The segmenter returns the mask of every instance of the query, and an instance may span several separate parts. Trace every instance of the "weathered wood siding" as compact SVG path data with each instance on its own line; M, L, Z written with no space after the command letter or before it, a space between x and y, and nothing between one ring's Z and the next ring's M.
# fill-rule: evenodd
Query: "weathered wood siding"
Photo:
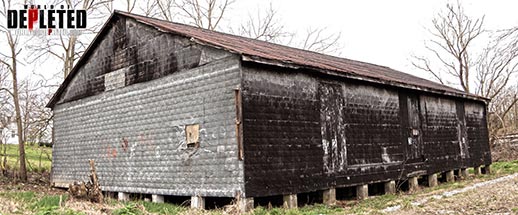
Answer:
M54 140L52 180L57 186L65 186L75 181L87 181L89 159L95 159L102 188L108 191L188 196L196 195L233 197L239 193L252 197L299 193L338 187L400 179L417 174L425 174L490 163L485 104L477 101L329 76L313 71L262 65L240 61L239 55L197 44L185 37L163 32L129 18L117 17L116 20L94 45L54 107Z
M480 103L470 102L466 102L464 106L465 106L465 115L468 145L471 155L470 161L475 165L489 164L491 161L491 155L488 140L489 139L487 127L487 116L486 107Z
M458 168L490 163L485 115L485 105L481 102L472 101L415 91L332 77L328 77L305 71L246 63L243 67L243 132L245 156L245 187L247 196L264 196L308 192L322 189L391 180L404 179L410 175L433 173Z
M238 192L244 192L243 171L243 162L238 159L235 123L236 113L234 91L240 84L239 58L227 52L193 44L188 39L164 33L131 20L122 19L117 22L103 38L85 64L80 66L80 71L54 109L54 139L52 181L58 186L64 186L75 181L86 181L88 174L88 160L94 158L102 189L109 191L187 196L222 196L233 197ZM186 141L186 125L199 124L199 147L188 147Z

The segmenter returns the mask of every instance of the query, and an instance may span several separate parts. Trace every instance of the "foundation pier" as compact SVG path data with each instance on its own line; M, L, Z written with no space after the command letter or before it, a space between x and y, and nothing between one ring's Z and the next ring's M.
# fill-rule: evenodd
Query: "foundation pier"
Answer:
M129 193L122 192L118 192L118 200L121 201L128 201L130 200L130 196Z
M430 187L434 187L438 185L437 174L435 173L427 176L428 182L428 186Z
M481 173L481 167L479 166L475 166L474 169L474 174L476 175L480 175Z
M411 192L417 191L419 187L418 182L418 177L416 176L412 177L411 176L408 180L409 190Z
M284 195L283 198L283 206L286 208L297 208L298 202L297 198L297 194L290 194L288 195Z
M153 201L151 202L160 203L164 203L164 196L162 195L157 195L153 194L151 200Z
M251 198L240 198L236 201L238 205L240 213L246 213L254 209L254 198L250 197Z
M468 170L465 168L461 168L460 170L460 174L459 172L461 178L463 179L467 179L469 174L468 175Z
M204 209L205 207L205 198L200 196L191 196L191 208Z
M385 194L395 194L396 192L396 186L395 181L392 180L392 181L385 182L384 185L384 190Z
M481 173L484 174L491 174L491 172L490 165L486 165L481 169Z
M335 205L336 203L336 190L335 188L331 188L327 190L324 190L323 193L323 204L330 205Z
M366 184L362 185L360 185L356 186L357 195L357 199L360 200L364 199L368 197L368 185Z
M452 170L447 171L445 173L446 181L449 182L453 182L455 181L454 176L454 171Z

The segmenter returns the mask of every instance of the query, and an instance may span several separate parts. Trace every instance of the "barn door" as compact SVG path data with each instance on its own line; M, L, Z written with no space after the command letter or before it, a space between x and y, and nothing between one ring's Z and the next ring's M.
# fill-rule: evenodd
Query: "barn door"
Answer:
M344 170L346 165L346 150L345 133L342 110L343 111L344 100L341 86L336 84L326 83L320 83L318 91L320 102L320 119L322 140L323 156L323 165L325 173L332 173Z
M407 163L411 163L420 162L424 161L423 150L422 132L421 125L419 98L416 95L400 94L400 102L402 122L403 136L404 139L403 142L406 146L406 153Z

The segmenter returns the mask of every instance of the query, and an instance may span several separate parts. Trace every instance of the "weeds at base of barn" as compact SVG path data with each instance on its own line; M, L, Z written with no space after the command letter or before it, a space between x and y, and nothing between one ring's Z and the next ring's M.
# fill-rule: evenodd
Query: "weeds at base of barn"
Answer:
M461 189L470 185L507 175L518 173L518 147L508 144L501 144L493 147L492 154L493 158L492 175L471 176L468 180L442 184L434 188L423 188L418 192L410 194L404 193L371 197L362 201L339 201L336 206L326 206L321 204L304 206L297 209L269 208L259 207L249 213L254 215L279 214L381 214L384 208L401 204L402 208L392 214L414 214L418 213L435 214L481 214L493 213L514 214L518 213L518 206L514 203L518 201L518 177L512 180L483 187L475 190L439 200L432 200L420 206L415 206L411 203L448 191ZM93 203L89 201L71 198L66 190L53 188L49 184L49 174L43 171L43 173L31 172L27 183L21 183L12 179L13 175L6 177L0 176L0 214L196 214L238 214L237 205L232 205L214 210L203 210L191 209L185 206L147 202L143 201L120 202L116 200L107 198L104 203Z

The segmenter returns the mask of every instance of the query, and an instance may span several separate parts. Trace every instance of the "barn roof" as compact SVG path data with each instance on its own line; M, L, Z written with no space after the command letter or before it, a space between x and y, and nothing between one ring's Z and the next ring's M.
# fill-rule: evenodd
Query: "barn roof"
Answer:
M488 99L479 96L463 92L463 91L392 69L388 67L332 56L272 43L204 29L191 26L143 16L119 11L115 11L103 27L99 33L61 85L56 93L46 106L52 108L57 102L69 83L77 73L78 68L87 57L97 44L97 40L108 30L109 23L113 22L115 16L119 16L128 17L142 23L156 28L161 31L184 36L189 38L195 42L236 53L241 55L243 61L250 61L265 64L294 68L304 68L346 77L356 79L400 87L421 90L436 93L485 101Z

